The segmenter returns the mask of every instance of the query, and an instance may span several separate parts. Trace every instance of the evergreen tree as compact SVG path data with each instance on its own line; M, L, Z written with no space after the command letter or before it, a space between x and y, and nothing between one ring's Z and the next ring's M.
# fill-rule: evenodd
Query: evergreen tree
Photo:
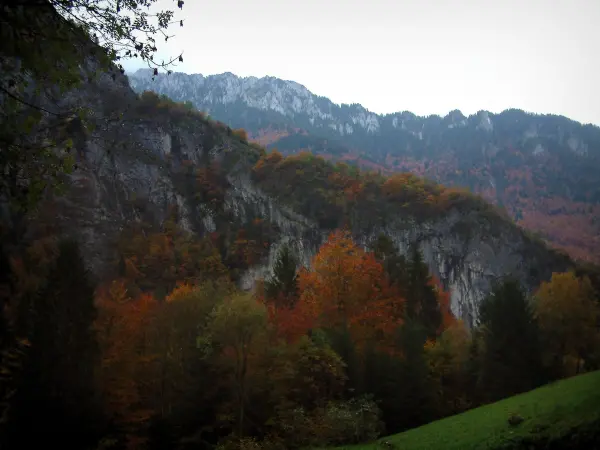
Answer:
M279 306L293 306L297 298L298 292L297 277L298 261L296 257L289 246L285 243L281 248L278 253L277 259L274 265L273 275L265 284L265 291L266 295L269 300L278 302L282 296L286 305L277 305Z
M438 302L437 294L427 265L424 261L421 253L418 247L414 246L411 250L407 278L408 285L406 299L406 309L407 317L413 319L417 322L422 325L425 331L425 337L429 339L435 339L442 321L442 317Z
M535 388L543 382L543 376L538 327L529 301L518 282L509 278L495 285L491 293L480 305L480 318L483 341L484 352L481 358L481 377L482 389L488 401L493 401Z
M425 331L424 339L435 339L442 322L442 316L439 306L437 294L428 268L418 247L414 244L410 251L408 259L397 252L391 239L384 235L380 235L371 246L376 257L383 262L384 267L390 279L397 287L406 300L405 317L414 321L422 326Z
M97 350L91 326L95 317L94 292L77 245L71 241L62 241L59 246L59 252L56 262L50 271L46 285L36 295L33 303L32 320L29 338L31 346L14 403L14 410L10 423L11 448L34 448L35 444L61 434L61 448L78 448L93 442L95 429L99 424L99 418L94 400L94 367Z
M396 423L389 424L390 432L396 432L421 425L435 419L435 389L429 374L429 368L425 356L424 344L427 333L425 329L419 322L408 319L400 331L400 344L404 357L400 364L401 382L396 384L397 393L400 397L399 401L402 406L399 417L396 417Z
M469 352L465 370L467 385L471 387L468 392L468 401L472 407L476 407L482 403L483 399L481 389L481 366L483 339L483 333L481 328L472 329L471 336L471 341L469 347Z
M396 285L405 296L408 290L408 263L405 257L397 251L392 240L388 236L381 234L376 238L375 242L371 245L371 249L374 253L376 258L382 261L385 270L389 277L391 282Z

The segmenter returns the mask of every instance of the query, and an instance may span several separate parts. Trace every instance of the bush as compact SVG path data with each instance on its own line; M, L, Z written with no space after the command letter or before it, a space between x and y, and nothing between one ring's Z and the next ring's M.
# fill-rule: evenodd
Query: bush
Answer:
M284 411L278 416L276 426L278 434L285 442L287 448L330 446L350 444L375 440L384 430L384 425L380 418L382 412L370 396L362 396L348 401L330 402L327 406L308 412L302 407Z

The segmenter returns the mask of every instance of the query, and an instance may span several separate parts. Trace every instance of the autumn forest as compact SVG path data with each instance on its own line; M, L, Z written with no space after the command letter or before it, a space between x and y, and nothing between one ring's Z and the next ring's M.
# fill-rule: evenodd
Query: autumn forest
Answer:
M120 60L139 57L156 77L184 55L158 63L157 46L171 24L182 28L185 22L170 11L147 14L154 1L37 0L4 6L0 34L0 408L0 449L20 450L51 447L67 450L271 450L326 448L370 442L600 368L600 269L573 259L517 226L507 212L462 187L447 187L411 173L385 174L303 151L286 155L248 139L253 130L236 129L195 109L190 100L178 103L158 93L133 91ZM439 248L453 240L446 267L457 279L469 277L458 268L462 259L476 254L473 265L489 265L476 290L486 297L463 315L449 275L436 269L417 232L437 221ZM182 11L184 0L172 2Z
M291 245L281 245L272 275L260 281L252 293L236 289L236 268L250 264L261 235L240 232L225 251L218 232L199 238L182 230L172 218L155 229L136 224L121 232L111 278L94 282L75 242L46 235L33 242L22 255L3 262L9 266L16 299L7 315L18 341L2 375L10 381L3 436L10 448L30 448L41 440L58 440L63 448L159 449L200 448L289 449L357 443L413 427L540 386L545 383L599 367L598 294L589 278L572 272L554 274L550 281L542 283L531 298L511 278L499 283L481 306L479 326L469 329L451 313L449 295L429 270L416 246L405 257L397 252L391 240L383 235L362 249L345 229L334 230L307 267L302 267Z

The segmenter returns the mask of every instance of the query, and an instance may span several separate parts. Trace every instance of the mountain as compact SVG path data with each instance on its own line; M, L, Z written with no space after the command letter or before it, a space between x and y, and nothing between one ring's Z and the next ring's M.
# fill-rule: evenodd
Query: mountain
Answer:
M508 274L515 276L529 289L534 289L554 271L562 271L575 266L568 256L549 248L540 240L518 227L502 212L479 197L435 184L413 176L386 177L372 173L362 173L345 164L334 164L307 152L285 158L275 152L267 154L261 146L247 141L243 135L195 110L149 92L139 96L130 88L127 78L117 73L103 74L62 97L60 108L66 110L82 104L92 109L90 128L80 130L75 123L70 130L77 169L64 180L63 194L50 196L31 219L30 236L49 230L78 239L85 259L96 276L101 278L115 270L116 244L127 228L136 224L159 230L170 217L187 232L212 239L238 284L245 289L252 289L256 279L270 274L279 246L289 242L307 266L331 231L342 226L348 227L359 244L365 246L382 234L389 236L400 251L406 254L411 245L418 245L432 271L450 292L452 310L470 324L476 320L479 301L488 293L494 281ZM251 257L239 257L238 242L246 242Z
M245 128L251 140L286 153L308 149L324 157L344 160L386 173L408 171L447 185L466 187L501 207L519 224L539 234L555 247L563 249L576 258L600 262L600 127L581 124L561 116L531 114L514 108L498 114L482 111L467 117L456 109L444 117L435 115L420 117L408 112L378 115L357 104L338 105L323 97L316 96L300 84L271 77L257 78L253 77L241 78L229 73L207 76L175 73L153 77L149 70L142 69L129 75L130 84L135 91L151 90L180 102L189 101L198 109L233 128Z

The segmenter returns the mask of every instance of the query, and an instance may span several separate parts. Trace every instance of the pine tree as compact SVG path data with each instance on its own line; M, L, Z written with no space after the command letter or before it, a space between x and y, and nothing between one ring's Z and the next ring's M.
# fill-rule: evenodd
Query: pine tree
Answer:
M77 245L74 241L62 241L59 246L59 252L56 262L50 271L46 285L37 293L34 300L32 326L29 338L31 345L14 405L14 413L10 427L15 439L14 448L35 446L28 439L42 440L61 433L61 448L76 448L89 443L94 437L94 427L99 424L94 401L94 365L97 354L95 339L91 329L95 314L93 299L94 289L90 281Z
M268 299L276 302L280 296L284 298L287 306L293 306L298 296L297 274L298 264L298 260L288 245L284 244L278 253L277 259L274 265L273 271L273 275L269 280L265 282L265 292Z
M408 259L397 252L391 239L384 235L380 235L371 246L377 258L382 261L391 282L396 285L399 291L406 300L405 314L407 318L421 325L425 331L424 339L435 339L442 323L442 316L434 282L429 270L417 245L413 245L409 253Z
M427 265L424 261L421 253L415 245L411 251L408 266L408 271L407 280L408 286L406 311L407 317L413 319L424 327L426 338L431 339L435 338L442 322L442 318L434 285Z
M397 420L394 431L399 431L421 425L435 419L434 387L430 377L423 344L426 336L426 330L419 322L408 319L400 331L400 343L404 357L401 364L401 382L398 388L400 395L400 403L403 407L401 416Z
M488 401L493 401L535 388L542 383L543 377L538 327L534 317L532 306L518 282L512 279L507 279L495 285L491 293L480 305L480 319L483 336L484 350L481 361L481 382Z
M384 268L390 279L391 283L396 285L405 297L408 289L408 263L405 257L397 251L391 239L387 236L380 234L371 246L371 247L377 259L382 261Z

